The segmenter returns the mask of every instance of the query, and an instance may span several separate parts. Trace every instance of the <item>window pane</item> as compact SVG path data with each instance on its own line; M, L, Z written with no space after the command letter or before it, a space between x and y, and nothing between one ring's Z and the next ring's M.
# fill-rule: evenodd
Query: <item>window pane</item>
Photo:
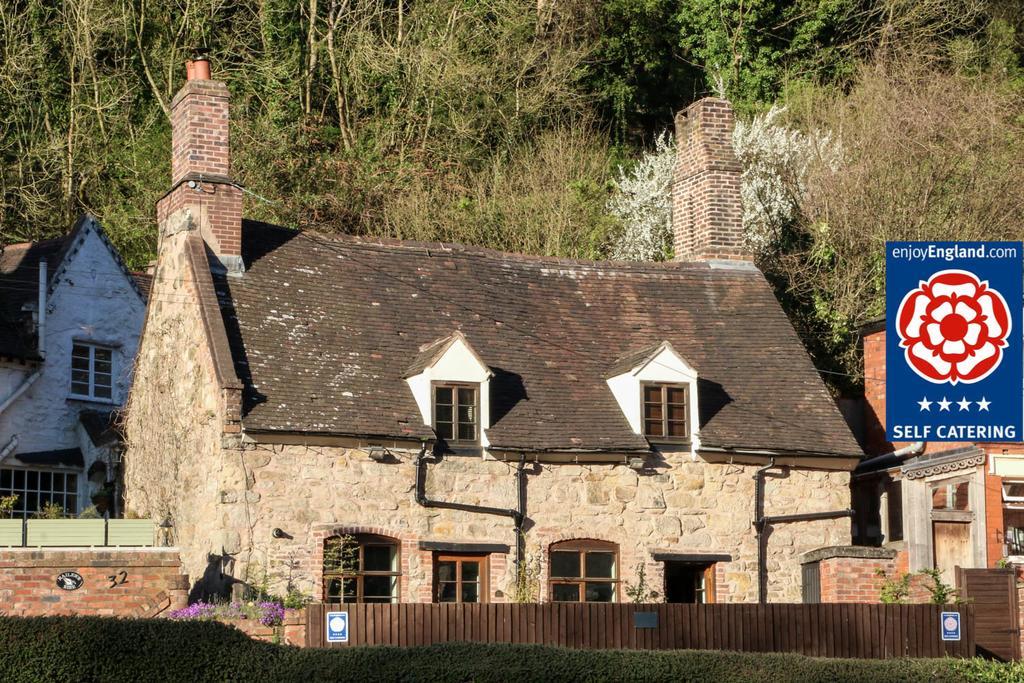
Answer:
M437 563L437 578L439 582L456 581L456 562L452 561L443 561Z
M668 404L680 404L685 405L686 401L686 392L685 388L679 387L668 387L666 390Z
M436 422L444 422L448 423L453 421L453 410L452 406L440 404L436 406L435 415Z
M610 552L586 552L586 577L591 578L614 578L615 562L615 554Z
M88 359L90 354L90 347L83 345L77 345L73 345L73 358L83 358Z
M458 430L458 439L461 441L475 441L476 437L475 432L475 425L471 424L468 425L464 424L460 424Z
M452 405L453 391L451 387L435 387L435 403L442 404Z
M342 580L338 578L332 578L327 581L326 592L326 597L329 599L337 599L341 597L342 585Z
M364 553L363 558L364 562L363 571L395 571L395 569L393 561L395 557L395 546L385 545L367 545L364 549Z
M462 564L462 581L475 582L479 580L480 572L480 563L473 561L464 561Z
M5 469L0 471L0 488L5 489L10 489L11 486L12 474L11 470Z
M110 375L112 371L111 363L108 356L108 359L104 361L97 359L94 364L94 372L101 373L106 375Z
M670 421L668 424L668 436L677 437L684 437L687 435L687 431L685 422Z
M27 511L34 513L39 511L39 507L38 494L35 492L27 492L25 496L26 505L25 506Z
M663 436L662 422L659 420L657 421L649 421L645 422L645 434L652 436Z
M110 386L103 386L97 385L94 389L94 396L98 398L111 398L112 392Z
M663 409L662 404L645 404L645 419L652 420L661 420L663 416Z
M82 357L74 356L72 359L72 369L81 371L88 372L89 368L89 360L88 356Z
M109 367L112 360L112 351L109 349L96 348L94 351L94 357L98 368L100 363L105 363Z
M579 584L552 584L552 599L556 602L580 602L579 588Z
M551 577L566 578L575 578L580 576L580 553L577 551L552 551L550 561L551 565L550 572Z
M77 503L77 496L74 494L66 494L64 509L67 514L74 514L78 512Z
M445 603L453 603L457 601L457 584L453 582L439 584L438 590L438 602Z
M436 426L437 437L443 440L454 440L454 425L451 423L438 422Z
M87 386L89 379L89 375L88 370L73 369L72 374L72 381L76 383L85 383Z
M458 388L458 401L461 406L472 406L476 404L476 393L475 389L469 388Z
M941 485L932 490L932 509L944 509L948 507L947 500L947 488L945 485Z
M394 588L396 585L396 581L395 577L387 576L363 576L363 582L364 600L368 602L389 602L394 593Z
M17 490L23 490L25 486L25 470L14 470L14 488Z
M954 493L953 508L957 510L969 510L969 482L961 482L955 486Z
M31 470L26 472L26 488L31 489L38 489L39 485L39 472L37 471Z
M1004 495L1012 497L1024 497L1024 483L1016 482L1010 482L1008 483L1004 483Z
M472 424L476 422L476 406L459 404L458 415L459 422L464 423Z
M651 403L661 403L661 388L658 386L652 386L648 385L643 387L644 398L644 402Z
M467 603L475 603L479 601L479 585L474 582L468 583L464 582L462 585L461 598L462 602Z
M669 420L678 421L685 421L687 418L687 410L685 406L671 405L667 407L667 416Z
M611 583L598 583L588 582L585 589L586 595L586 602L612 602L614 595L614 585Z
M40 472L40 489L48 491L54 489L54 481L53 483L54 476L49 472ZM61 481L60 490L63 490L63 482ZM60 478L59 473L56 478Z

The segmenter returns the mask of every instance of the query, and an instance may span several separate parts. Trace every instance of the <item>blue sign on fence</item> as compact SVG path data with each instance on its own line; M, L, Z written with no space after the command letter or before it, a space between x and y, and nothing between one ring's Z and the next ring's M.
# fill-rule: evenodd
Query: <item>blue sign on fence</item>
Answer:
M348 630L349 624L348 613L345 611L326 612L326 641L329 643L347 643L349 639Z
M1024 440L1024 385L1022 295L1024 252L1021 242L887 242L886 261L887 332L886 337L886 421L889 441L983 441L1014 442Z
M961 641L961 620L959 612L941 612L941 632L943 641Z

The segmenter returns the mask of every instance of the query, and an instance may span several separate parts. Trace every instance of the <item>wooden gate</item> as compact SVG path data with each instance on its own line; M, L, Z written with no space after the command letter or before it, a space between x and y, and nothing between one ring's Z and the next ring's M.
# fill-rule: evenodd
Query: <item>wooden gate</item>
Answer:
M585 648L732 650L750 652L794 652L812 656L874 658L905 657L970 657L974 655L974 605L966 604L952 606L877 604L581 604L559 603L533 604L314 604L307 607L307 645L317 647L343 647L347 645L379 645L412 646L449 642L530 643ZM347 613L347 643L328 643L326 631L327 614L338 611ZM961 640L942 641L940 614L945 610L961 613Z
M1020 634L1015 570L1009 569L967 569L957 566L956 573L960 598L974 605L976 617L976 644L979 655L993 656L1006 661L1021 659Z

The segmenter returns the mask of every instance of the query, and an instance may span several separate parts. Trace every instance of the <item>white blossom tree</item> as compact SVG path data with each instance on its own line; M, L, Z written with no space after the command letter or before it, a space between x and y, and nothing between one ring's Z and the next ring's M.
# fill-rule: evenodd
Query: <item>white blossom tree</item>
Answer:
M742 164L741 193L744 209L743 221L746 238L757 257L770 254L778 248L782 229L799 215L799 203L806 191L807 172L813 161L822 160L832 169L838 168L842 160L841 148L830 133L806 133L787 126L780 121L785 108L774 106L767 112L736 122L733 138L736 153ZM645 153L629 172L620 166L614 194L608 205L609 212L623 224L623 230L611 248L612 258L628 260L663 260L671 255L672 233L671 188L675 156L675 147L672 135L666 130L657 138L655 148Z

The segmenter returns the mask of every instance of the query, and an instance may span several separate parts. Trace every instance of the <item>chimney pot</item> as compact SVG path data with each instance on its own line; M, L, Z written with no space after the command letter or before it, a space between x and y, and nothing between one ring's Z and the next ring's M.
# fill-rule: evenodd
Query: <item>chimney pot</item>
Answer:
M196 59L186 61L187 81L198 80L210 80L211 76L209 59L203 56L201 56Z

